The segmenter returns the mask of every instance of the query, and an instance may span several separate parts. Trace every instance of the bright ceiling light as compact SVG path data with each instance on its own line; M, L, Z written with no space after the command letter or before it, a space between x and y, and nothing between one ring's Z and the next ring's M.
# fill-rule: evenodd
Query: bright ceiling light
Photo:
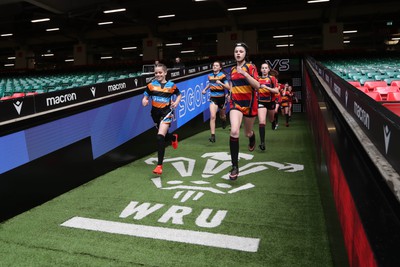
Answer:
M178 46L183 44L181 43L169 43L165 44L165 46Z
M57 31L61 29L58 28L50 28L45 30L49 32L50 31Z
M31 20L32 23L37 23L41 22L50 21L50 18L45 18L41 19Z
M293 35L291 34L287 35L278 35L272 37L274 38L286 38L293 37Z
M123 47L122 50L130 50L137 49L137 47L135 46L133 47Z
M10 33L6 33L8 34L1 34L0 36L3 37L11 36L14 34Z
M307 1L307 3L312 4L313 3L328 2L331 0L309 0L311 1Z
M112 13L123 12L127 10L125 8L121 8L119 9L107 10L103 11L103 13L108 14L108 13Z
M170 14L168 15L161 15L157 17L159 18L166 18L175 17L175 14Z
M98 25L104 25L113 24L113 22L111 21L107 21L109 22L99 22Z
M194 50L184 50L179 53L185 54L183 53L193 53L196 51Z
M236 8L228 8L227 11L232 11L245 10L248 8L246 7L238 7Z
M357 30L346 30L348 31L343 31L344 34L355 33L357 33Z
M295 45L293 44L279 44L281 45L276 45L276 47L290 47L288 46L292 47Z

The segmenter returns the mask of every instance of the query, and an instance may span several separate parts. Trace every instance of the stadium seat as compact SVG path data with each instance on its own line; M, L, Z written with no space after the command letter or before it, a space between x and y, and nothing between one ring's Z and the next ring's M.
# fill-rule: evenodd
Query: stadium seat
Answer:
M13 93L11 97L14 98L24 97L25 95L25 93L21 92L17 92Z
M9 96L4 96L0 98L0 100L7 100L12 99L12 96L8 95Z
M400 101L400 92L388 92L387 96L386 97L386 101Z
M378 92L374 92L370 91L365 93L367 94L365 95L367 95L376 101L380 102L383 101L382 97Z
M383 103L382 105L391 111L398 116L400 116L400 103Z
M355 87L357 87L361 86L360 82L358 81L349 81L347 82L351 84Z
M374 91L378 92L382 94L383 93L387 94L389 92L400 92L399 87L397 86L378 86L373 89L373 91Z
M364 84L364 86L368 87L369 90L373 90L375 87L382 86L387 86L387 83L384 81L366 81Z
M27 91L26 96L30 96L40 94L36 91L32 92L28 92Z
M392 80L390 85L392 86L396 86L400 87L400 80Z
M363 92L369 92L369 89L367 87L363 86L356 86L356 88Z
M378 92L381 96L383 100L386 100L388 92L400 92L399 87L395 86L378 86L373 89L374 92Z

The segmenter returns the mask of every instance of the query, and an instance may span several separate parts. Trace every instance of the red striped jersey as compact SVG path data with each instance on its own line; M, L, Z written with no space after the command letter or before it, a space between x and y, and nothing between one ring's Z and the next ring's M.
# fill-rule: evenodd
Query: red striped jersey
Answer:
M261 102L269 102L275 100L275 94L270 92L267 88L260 87L258 91L258 101ZM275 76L269 76L269 75L266 77L260 77L259 80L260 85L264 84L265 85L269 87L273 88L277 87L277 80Z
M241 110L244 115L254 115L254 106L257 113L257 109L258 103L256 90L259 88L253 89L245 77L237 72L236 66L231 67L231 81L232 85L231 92L231 107ZM256 66L251 63L247 63L241 68L245 71L248 72L251 76L257 80L259 80L258 72Z

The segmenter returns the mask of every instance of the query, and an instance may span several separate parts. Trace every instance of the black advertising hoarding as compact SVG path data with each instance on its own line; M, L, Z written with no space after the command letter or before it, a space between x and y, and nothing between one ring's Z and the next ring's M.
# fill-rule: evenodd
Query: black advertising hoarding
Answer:
M314 61L311 64L318 73L329 86L334 96L354 119L358 123L360 127L379 151L388 161L397 172L400 172L400 144L400 117L392 113L379 103L352 86L328 69Z
M35 96L34 95L30 96L29 96L11 99L0 101L0 121L2 122L14 119L16 119L36 113L35 112Z
M145 86L154 79L154 74L144 74L139 77L127 78L128 79L117 80L81 87L60 90L19 98L12 99L8 100L0 101L0 122L4 122L20 118L37 113L63 108L90 101L97 98L110 96ZM182 69L169 69L168 72L167 78L172 80L200 72L211 70L210 64L206 64Z

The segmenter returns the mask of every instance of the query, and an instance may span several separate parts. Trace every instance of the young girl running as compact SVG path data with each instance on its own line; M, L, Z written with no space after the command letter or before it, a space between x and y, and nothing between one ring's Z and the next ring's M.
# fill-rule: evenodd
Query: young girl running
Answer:
M208 79L209 83L207 85L202 91L204 95L209 88L210 90L210 103L209 107L210 113L210 127L211 135L209 141L213 143L216 141L215 135L216 121L216 115L219 109L219 115L222 124L222 128L225 129L226 127L226 99L228 95L226 92L230 90L229 83L226 76L222 71L222 63L218 61L214 62L212 67L213 71L212 73L208 75Z
M230 136L230 148L232 168L228 177L232 180L236 180L239 174L239 167L238 163L239 151L239 137L242 120L244 121L244 128L245 136L249 138L249 143L248 147L249 151L253 151L255 147L255 134L253 129L255 120L257 115L257 109L258 105L257 96L257 91L260 86L258 80L259 78L256 66L253 64L248 62L248 46L244 43L236 43L234 51L234 56L237 64L231 68L230 81L231 92L230 105L230 112L229 114L231 127Z
M259 128L260 142L259 148L264 151L266 149L265 144L265 134L266 118L267 116L273 127L273 129L275 128L274 124L275 118L275 104L276 106L275 98L275 94L279 94L279 90L277 87L277 80L275 76L269 75L270 67L268 63L263 63L261 66L261 76L259 79L260 87L258 91L258 112Z
M166 80L167 68L164 64L158 64L155 68L155 79L147 85L143 96L142 103L143 107L149 105L149 98L151 98L152 102L151 116L155 124L157 131L158 162L156 167L153 171L154 174L161 175L163 171L162 165L165 153L165 141L170 139L175 150L178 146L178 135L169 133L168 131L173 118L173 111L178 105L182 97L179 90L174 82ZM172 97L176 95L175 102Z

